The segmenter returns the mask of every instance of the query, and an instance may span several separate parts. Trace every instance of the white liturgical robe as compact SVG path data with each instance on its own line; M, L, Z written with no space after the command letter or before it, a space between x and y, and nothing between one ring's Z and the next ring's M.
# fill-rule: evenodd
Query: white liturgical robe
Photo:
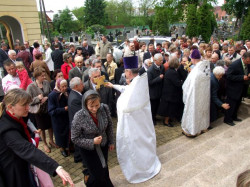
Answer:
M117 133L116 142L117 156L121 169L127 180L131 183L139 183L148 180L158 174L161 168L161 164L156 153L156 136L151 114L151 110L149 98L148 78L146 73L140 76L136 76L133 80L130 85L123 87L123 89L119 89L119 86L114 85L114 88L122 91L122 92L117 102L117 110L118 116Z
M210 65L209 61L202 61L197 63L188 76L183 85L183 101L185 105L181 125L183 130L185 134L194 136L198 135L209 127L210 121L210 69Z

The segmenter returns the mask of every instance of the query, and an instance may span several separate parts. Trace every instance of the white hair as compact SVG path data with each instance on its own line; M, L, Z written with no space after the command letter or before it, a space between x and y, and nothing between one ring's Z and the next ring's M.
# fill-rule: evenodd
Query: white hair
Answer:
M94 59L92 62L92 67L96 67L95 66L96 63L100 63L102 62L98 59Z
M213 70L213 74L216 75L224 75L225 73L225 69L224 68L220 66L216 66Z
M83 61L83 57L82 56L78 56L74 58L75 63L76 62Z
M162 54L160 53L156 53L154 56L154 60L159 60L160 58L161 56L162 58Z
M151 63L151 59L145 59L144 61L144 65L145 63L148 67L149 63L150 61Z
M77 85L81 84L81 79L79 77L75 77L71 79L70 84L70 88L72 89Z
M60 83L60 87L62 84L67 84L68 86L67 80L63 79Z
M9 50L8 53L8 55L15 54L16 56L16 52L13 50Z
M95 72L99 72L101 75L101 71L97 68L90 68L89 73L88 71L89 78L93 76L91 75Z

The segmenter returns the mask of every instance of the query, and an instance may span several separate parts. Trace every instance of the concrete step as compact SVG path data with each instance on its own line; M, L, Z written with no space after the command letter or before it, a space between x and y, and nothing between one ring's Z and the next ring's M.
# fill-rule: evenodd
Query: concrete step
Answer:
M235 186L236 178L239 173L249 168L250 162L250 141L249 137L250 131L250 118L247 118L233 127L221 123L221 120L214 125L219 125L208 132L193 139L190 139L183 136L162 146L157 149L162 166L161 172L157 176L150 180L139 184L129 184L124 177L119 166L114 167L110 171L111 180L115 186L123 187L128 186L153 186L171 186L169 187L181 186L185 187L190 186Z
M209 187L213 186L217 187L231 187L235 186L238 174L250 168L250 141L249 137L250 133L250 100L245 100L242 104L239 111L239 118L244 119L242 122L236 122L236 126L231 127L223 123L223 118L218 119L215 123L212 123L213 129L195 138L189 138L182 136L157 148L157 154L162 164L162 168L160 173L152 179L140 184L131 184L127 182L121 170L119 165L110 169L110 177L115 187L125 187L129 186L142 187L178 187L176 186L191 187ZM84 186L83 182L76 184L76 187Z

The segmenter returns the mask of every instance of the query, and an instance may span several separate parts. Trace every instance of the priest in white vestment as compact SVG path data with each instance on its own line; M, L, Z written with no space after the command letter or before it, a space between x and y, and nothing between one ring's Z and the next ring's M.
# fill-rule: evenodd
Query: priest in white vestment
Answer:
M201 56L198 50L196 49L191 53L191 58L194 65L192 70L185 81L183 85L183 101L185 105L181 124L182 128L184 134L189 137L196 136L207 130L210 124L210 61L200 61Z
M161 168L161 164L156 153L156 138L155 131L152 119L150 103L147 73L145 73L140 76L138 74L138 59L137 55L132 57L124 57L124 65L126 78L128 85L127 86L113 85L109 82L109 86L121 92L121 94L117 102L117 109L118 119L116 141L117 156L120 166L125 177L130 183L138 183L146 181L150 179L159 173Z

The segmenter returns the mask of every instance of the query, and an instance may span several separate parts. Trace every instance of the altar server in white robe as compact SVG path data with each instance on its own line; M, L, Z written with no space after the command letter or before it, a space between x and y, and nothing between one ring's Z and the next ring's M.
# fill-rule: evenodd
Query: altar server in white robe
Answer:
M125 177L130 183L138 183L146 181L150 179L159 173L161 168L161 164L156 153L156 138L155 131L152 119L150 103L147 73L145 73L140 76L138 74L138 59L137 55L132 57L123 57L126 79L128 84L127 86L113 85L109 82L109 86L121 92L121 94L117 102L117 110L118 118L116 142L117 156L120 166Z
M210 65L209 61L200 61L201 57L199 52L196 48L191 55L191 59L193 63L193 68L185 81L183 85L183 101L185 105L181 124L182 128L184 134L189 137L193 137L198 135L202 132L205 132L208 128L210 123L209 119L210 109Z

